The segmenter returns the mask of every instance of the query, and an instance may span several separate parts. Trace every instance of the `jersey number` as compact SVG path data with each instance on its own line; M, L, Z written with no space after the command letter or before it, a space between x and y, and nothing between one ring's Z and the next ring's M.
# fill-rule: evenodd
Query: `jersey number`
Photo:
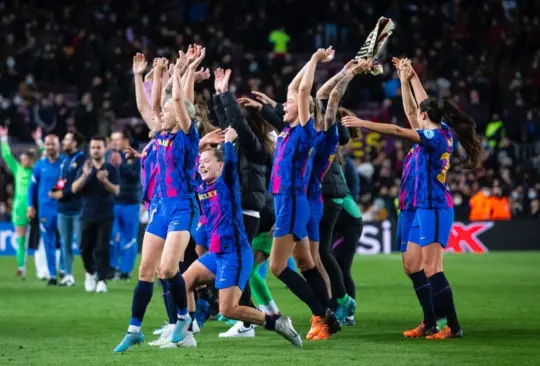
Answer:
M442 154L440 158L441 162L445 162L445 165L442 171L437 175L437 179L440 183L445 184L446 182L446 178L447 172L450 166L450 153L446 152Z

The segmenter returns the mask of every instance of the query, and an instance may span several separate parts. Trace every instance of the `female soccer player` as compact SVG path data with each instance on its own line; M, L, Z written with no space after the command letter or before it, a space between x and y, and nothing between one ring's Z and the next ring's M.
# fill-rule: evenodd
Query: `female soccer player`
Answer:
M272 316L250 307L239 305L239 300L253 266L253 255L248 241L243 222L238 175L238 161L232 143L236 137L236 131L232 128L228 128L225 137L224 156L221 150L215 149L207 150L201 154L198 170L202 179L202 183L198 190L198 194L206 224L209 243L209 250L183 274L188 291L193 291L198 284L215 281L215 285L219 292L219 312L228 318L240 320L254 324L263 325L270 330L274 330L296 346L302 346L301 339L293 327L289 318ZM184 339L176 345L168 345L163 347L177 346L182 347L196 347L196 342L189 330Z
M20 162L18 162L12 154L8 141L8 128L0 126L0 139L1 155L5 162L7 167L14 177L15 187L12 214L12 222L15 228L17 247L16 253L17 263L17 276L24 279L26 272L25 262L26 260L26 229L29 223L26 213L28 206L28 189L32 174L32 169L36 159L36 152L33 150L28 150L20 155ZM42 145L41 136L41 131L39 128L33 135L34 139L38 145Z
M315 103L310 101L310 93L317 63L330 61L333 57L333 50L330 48L326 50L320 49L314 53L311 59L299 74L301 78L300 86L289 90L285 111L284 121L289 124L279 135L276 146L270 189L274 196L274 201L276 220L274 232L274 240L270 257L270 266L272 273L288 286L295 295L308 305L312 313L312 327L311 334L318 334L324 324L328 325L330 333L335 333L340 329L333 313L329 312L317 297L312 288L315 281L320 289L317 293L325 292L325 284L313 261L309 246L300 242L307 234L307 221L309 217L309 204L306 196L307 182L304 175L308 163L316 132L314 128L312 115L315 110ZM298 266L310 269L302 272L306 281L297 273L287 267L288 258L294 252Z
M444 274L442 265L444 250L447 244L453 221L453 206L452 197L446 182L446 175L450 165L450 158L454 148L454 134L467 153L467 166L476 167L481 159L482 149L475 130L475 121L447 100L439 101L433 98L429 98L420 102L414 117L423 128L415 130L407 129L390 124L369 122L353 117L345 117L342 122L349 127L363 127L379 133L403 138L418 144L417 152L414 158L415 169L410 171L414 175L414 195L411 206L415 209L415 215L407 239L408 243L404 256L404 267L414 283L416 292L424 312L424 322L418 327L403 335L419 337L425 336L429 339L444 339L462 336L462 331L458 321L454 305L452 291ZM437 327L434 308L438 308L447 319L449 325L440 332ZM404 77L410 80L413 72L407 72ZM410 87L404 95L410 96Z
M116 347L115 352L124 352L133 345L144 341L144 337L140 329L146 308L151 299L153 288L153 278L159 267L160 277L166 278L178 311L178 318L175 328L171 334L171 342L178 343L183 339L185 331L191 322L186 303L185 284L179 272L178 264L181 260L190 238L190 231L194 231L199 215L198 205L195 198L193 177L195 162L198 151L199 137L185 107L181 79L182 62L180 58L174 68L172 98L164 99L163 110L160 104L163 74L167 66L167 59L159 59L156 64L152 89L152 98L153 112L159 116L163 130L156 137L155 142L158 179L156 189L161 197L153 208L143 243L143 250L139 273L139 281L135 289L132 308L132 316L127 334L121 343ZM196 68L204 57L204 49L196 46L196 55L189 67Z

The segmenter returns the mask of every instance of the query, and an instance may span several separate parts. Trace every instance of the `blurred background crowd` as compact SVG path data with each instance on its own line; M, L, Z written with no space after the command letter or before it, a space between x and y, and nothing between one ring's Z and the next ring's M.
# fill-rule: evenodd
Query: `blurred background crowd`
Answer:
M12 142L23 144L32 142L31 132L39 126L45 132L60 135L75 129L88 138L96 133L106 135L120 127L128 131L135 144L148 141L148 131L140 119L135 104L131 62L135 52L143 52L150 60L156 56L174 57L177 51L194 42L206 46L205 66L212 70L219 66L234 70L230 88L238 96L259 90L279 101L284 101L288 84L314 49L331 44L336 50L336 60L316 72L319 85L342 67L346 60L354 56L381 15L391 18L398 26L387 46L387 53L381 61L385 67L384 76L356 78L351 84L342 103L363 118L407 125L402 106L398 79L389 62L392 56L409 56L429 94L452 98L462 109L475 118L487 153L483 165L473 172L459 168L459 153L449 176L457 217L479 220L521 218L539 218L540 166L540 0L495 0L458 2L454 0L413 1L313 0L309 2L288 0L186 0L182 1L150 0L115 1L109 0L64 0L60 1L0 0L0 124L8 126ZM368 221L396 217L395 201L404 157L411 146L370 133L347 146L348 162L360 179L356 197ZM8 217L13 187L10 174L0 167L0 216ZM197 90L210 104L213 80L197 84Z

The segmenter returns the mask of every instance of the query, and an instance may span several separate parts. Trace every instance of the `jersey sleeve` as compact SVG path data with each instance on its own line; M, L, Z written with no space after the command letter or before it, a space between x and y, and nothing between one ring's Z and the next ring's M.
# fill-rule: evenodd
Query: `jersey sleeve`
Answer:
M34 166L32 173L30 184L28 190L28 206L31 207L37 207L37 203L36 201L37 195L37 191L40 179L40 161L38 161Z
M440 130L417 130L420 138L421 142L420 144L432 150L436 150L437 151L446 149L447 143L446 139Z
M225 156L224 160L223 176L226 183L230 185L233 185L237 179L238 172L237 168L238 162L237 155L234 147L231 142L226 142L224 146L224 150Z
M4 141L0 142L1 148L1 154L6 164L6 165L13 175L15 175L19 167L19 164L13 155L11 151L10 147L8 143Z

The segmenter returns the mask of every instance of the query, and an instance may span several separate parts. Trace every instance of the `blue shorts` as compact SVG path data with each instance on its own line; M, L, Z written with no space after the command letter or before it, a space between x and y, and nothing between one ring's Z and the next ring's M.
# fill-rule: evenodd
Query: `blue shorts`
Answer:
M203 223L199 221L199 222L195 231L193 235L194 240L196 244L203 247L207 250L209 250L209 241L206 224Z
M319 229L321 218L322 220L324 206L323 202L317 201L311 201L310 199L309 204L310 210L310 214L309 219L307 225L307 234L310 241L319 242L320 240Z
M189 198L162 198L151 203L149 211L149 222L147 226L146 231L159 237L165 239L169 232L188 231L193 235L196 229L200 214L199 207L195 197L193 196Z
M239 287L243 291L246 283L248 280L254 264L254 260L252 251L250 247L247 246L239 251L221 253L207 252L197 260L202 264L211 272L215 275L215 287L218 289L223 289L235 286Z
M409 236L409 241L414 242L423 247L436 242L440 243L443 247L447 246L454 219L454 208L434 209L427 209L417 208L416 213Z
M410 236L413 224L416 214L416 209L411 210L406 210L399 213L397 226L396 241L397 250L404 252L407 250L407 243L409 242L418 243L419 238ZM418 235L417 231L415 234Z
M292 233L296 240L300 240L307 236L307 225L310 215L310 210L308 201L305 195L278 194L274 196L274 204L276 220L273 237L281 237Z

